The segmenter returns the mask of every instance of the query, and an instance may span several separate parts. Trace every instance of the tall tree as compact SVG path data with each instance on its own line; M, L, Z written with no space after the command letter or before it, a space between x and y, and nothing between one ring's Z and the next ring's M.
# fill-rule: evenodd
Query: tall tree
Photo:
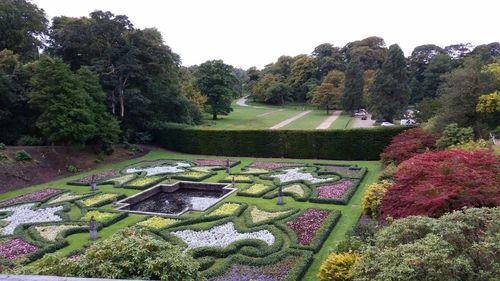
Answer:
M355 58L359 59L363 66L364 70L371 69L377 70L381 66L385 59L387 55L387 50L386 45L384 39L380 37L373 36L363 39L348 43L345 47L342 48L342 52L344 53L345 57L348 61Z
M48 21L44 12L35 5L25 0L2 0L0 3L0 50L9 49L20 55L22 60L31 60L39 57L38 49L43 46L43 38L47 31Z
M340 108L341 105L342 95L344 91L344 82L345 78L344 73L340 72L341 71L331 70L325 77L323 81L319 87L317 87L311 100L311 104L317 105L326 109L326 114L329 115L329 110L333 108Z
M363 97L363 90L364 84L363 71L362 66L358 59L354 59L349 62L345 75L345 81L344 92L342 98L342 103L343 109L347 111L351 111L356 110L361 108Z
M322 77L326 75L330 70L336 70L345 71L345 62L343 54L340 48L336 47L329 43L325 43L317 46L312 53L312 54L316 60L316 63L318 67L318 79L322 79Z
M389 121L392 121L396 115L401 113L405 110L408 103L409 93L408 79L405 58L403 52L399 46L395 44L390 46L387 57L382 66L376 73L374 79L370 104L370 108L376 118L382 118Z
M306 101L307 93L307 88L303 87L306 82L310 79L316 77L316 65L314 60L312 57L305 55L299 55L295 57L292 64L291 69L289 80L295 95L295 100L303 102Z
M226 64L221 60L212 60L201 64L195 73L196 85L203 95L207 96L208 100L208 111L212 114L213 120L216 120L218 115L227 115L233 111L231 104L232 98L235 95L233 87L236 79L232 73L232 67Z
M59 59L54 59L47 57L42 57L38 62L35 73L31 81L33 92L29 104L41 112L36 122L37 127L41 130L43 137L53 143L84 144L93 140L100 140L102 145L109 151L112 145L117 142L120 131L117 121L107 114L103 105L104 94L95 76L89 70L81 69L77 74L73 73L67 65Z

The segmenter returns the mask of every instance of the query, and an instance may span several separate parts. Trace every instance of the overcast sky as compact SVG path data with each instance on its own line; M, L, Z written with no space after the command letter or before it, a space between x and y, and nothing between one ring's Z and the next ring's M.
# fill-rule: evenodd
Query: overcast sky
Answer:
M35 4L44 9L49 18L60 15L73 16L86 16L91 12L98 9L126 15L137 28L154 27L160 30L166 43L181 56L183 64L187 66L213 59L222 59L227 63L237 67L247 68L253 65L261 68L268 63L273 62L281 55L310 54L316 45L327 42L340 47L351 41L374 35L383 37L388 45L398 43L408 56L415 46L432 43L443 47L454 43L469 42L476 45L500 40L499 17L500 1L496 0L402 0L221 0L32 0Z

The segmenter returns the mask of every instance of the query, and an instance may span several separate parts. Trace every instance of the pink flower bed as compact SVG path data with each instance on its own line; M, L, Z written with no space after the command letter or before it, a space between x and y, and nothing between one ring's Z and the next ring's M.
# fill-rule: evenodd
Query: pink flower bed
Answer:
M302 245L309 245L313 239L316 233L321 226L324 220L329 216L330 212L325 210L313 209L307 209L302 215L286 223L288 227L289 227L294 231L298 238L299 243Z
M193 162L200 166L224 166L224 168L227 164L227 160L195 160ZM234 161L230 161L230 165L232 165L236 162Z
M343 195L348 189L352 184L352 180L346 180L336 184L320 186L317 188L319 197L322 198L341 198Z
M290 167L295 167L302 166L306 165L302 163L282 162L256 162L252 163L251 167L262 168L273 169L277 168Z
M106 171L98 173L94 175L94 181L97 182L101 181L101 180L117 176L118 174L117 172L113 170L108 170L110 171ZM90 175L80 179L77 181L76 182L83 184L88 184L92 183L92 175Z
M2 207L20 203L30 202L34 201L38 201L42 200L62 191L61 189L49 188L38 191L31 192L20 196L19 196L0 202L0 207Z
M0 256L9 260L13 260L17 258L21 257L38 250L38 247L18 238L2 241L0 243Z

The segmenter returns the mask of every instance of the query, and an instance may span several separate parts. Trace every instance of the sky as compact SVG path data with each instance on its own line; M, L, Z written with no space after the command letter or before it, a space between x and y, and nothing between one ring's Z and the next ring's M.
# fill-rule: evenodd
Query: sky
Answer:
M500 10L500 0L352 0L155 0L31 0L35 4L44 9L49 18L62 15L75 17L86 16L94 10L110 11L115 14L127 15L136 28L155 27L162 33L165 43L181 56L183 66L188 66L214 59L222 59L225 63L245 69L254 66L261 68L267 64L276 61L279 56L286 55L310 54L318 44L329 43L341 47L349 42L372 36L381 36L388 46L397 43L408 57L416 46L432 43L442 47L452 44L469 42L475 45L500 41L498 14Z

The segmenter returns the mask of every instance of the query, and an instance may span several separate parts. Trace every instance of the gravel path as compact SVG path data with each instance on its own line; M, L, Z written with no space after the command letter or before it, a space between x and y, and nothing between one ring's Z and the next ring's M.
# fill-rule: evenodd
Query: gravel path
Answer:
M334 111L333 114L328 117L320 124L315 128L318 130L325 130L329 128L332 124L339 116L341 113L340 109L339 111Z
M366 120L362 120L361 117L353 117L351 120L351 128L370 128L374 127L376 120L371 120L371 114L369 114L367 119Z
M274 130L274 129L278 129L287 125L304 116L312 112L312 110L308 110L303 112L302 112L294 116L279 123L269 128L269 129Z
M239 98L236 102L236 104L239 106L245 107L260 108L264 108L266 107L256 106L251 106L246 104L246 103L248 96L246 96Z

